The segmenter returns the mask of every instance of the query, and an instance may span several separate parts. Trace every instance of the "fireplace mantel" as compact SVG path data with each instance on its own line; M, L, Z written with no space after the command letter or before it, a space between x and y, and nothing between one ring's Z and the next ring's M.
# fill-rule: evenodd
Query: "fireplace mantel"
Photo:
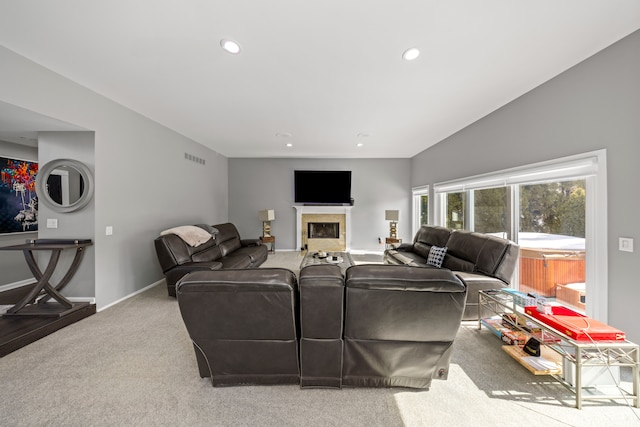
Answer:
M351 247L351 212L352 206L332 206L320 205L316 206L310 205L297 205L293 206L296 210L296 248L299 249L302 247L302 236L303 232L302 227L302 214L344 214L346 222L345 231L345 236L346 252L350 251Z

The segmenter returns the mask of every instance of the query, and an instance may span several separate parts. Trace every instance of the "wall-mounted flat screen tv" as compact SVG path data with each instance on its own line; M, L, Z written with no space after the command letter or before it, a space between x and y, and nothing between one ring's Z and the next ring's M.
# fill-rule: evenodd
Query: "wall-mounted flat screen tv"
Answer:
M296 203L311 204L351 204L351 171L323 171L301 170L294 170L294 199Z

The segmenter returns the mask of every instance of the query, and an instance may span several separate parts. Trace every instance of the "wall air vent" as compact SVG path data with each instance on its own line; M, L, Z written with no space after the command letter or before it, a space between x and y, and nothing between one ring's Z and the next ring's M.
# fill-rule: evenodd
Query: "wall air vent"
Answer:
M192 161L199 164L203 165L207 164L206 163L205 159L203 159L194 155L185 152L183 157L187 160Z

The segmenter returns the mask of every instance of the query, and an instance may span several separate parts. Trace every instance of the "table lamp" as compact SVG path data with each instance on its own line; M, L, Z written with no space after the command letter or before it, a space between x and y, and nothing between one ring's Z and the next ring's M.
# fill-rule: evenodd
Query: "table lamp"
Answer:
M275 211L271 209L265 209L267 210L263 210L259 211L259 218L263 223L263 237L268 237L271 235L270 232L270 221L276 220L275 219Z
M390 221L390 236L388 236L392 239L397 239L397 223L399 219L399 210L385 210L385 220Z

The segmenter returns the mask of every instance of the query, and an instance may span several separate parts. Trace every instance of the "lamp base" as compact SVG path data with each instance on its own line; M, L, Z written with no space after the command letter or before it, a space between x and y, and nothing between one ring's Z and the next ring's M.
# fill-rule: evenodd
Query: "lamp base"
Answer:
M390 224L390 233L389 238L392 239L397 239L397 222L391 221Z

